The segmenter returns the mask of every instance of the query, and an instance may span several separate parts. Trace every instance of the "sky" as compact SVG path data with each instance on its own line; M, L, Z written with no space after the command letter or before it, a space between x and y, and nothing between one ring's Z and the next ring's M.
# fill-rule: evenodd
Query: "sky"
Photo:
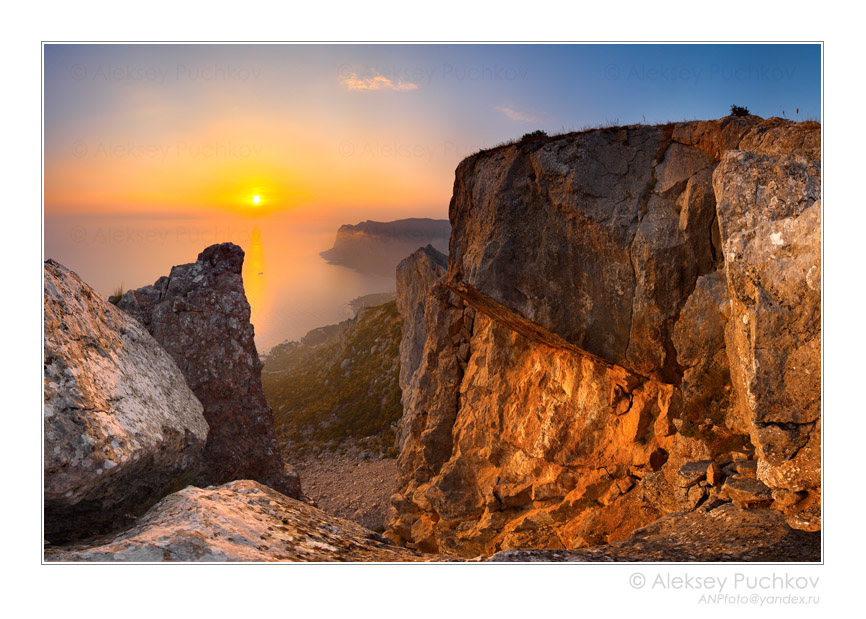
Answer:
M763 117L780 116L801 120L821 118L821 51L819 45L45 45L44 50L44 202L46 215L101 214L171 217L228 214L260 218L284 211L303 213L339 208L358 215L357 220L415 216L446 217L456 164L470 153L541 128L551 134L602 124L625 124L721 118L736 103Z

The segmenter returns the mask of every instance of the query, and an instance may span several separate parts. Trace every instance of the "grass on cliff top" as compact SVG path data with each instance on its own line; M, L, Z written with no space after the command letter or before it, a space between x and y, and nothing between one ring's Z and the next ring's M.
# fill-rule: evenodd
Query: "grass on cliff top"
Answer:
M578 128L571 127L567 129L563 126L559 132L549 135L544 130L537 130L524 134L521 138L508 140L501 142L490 147L479 149L466 158L473 158L479 155L490 153L499 149L519 144L523 144L545 140L549 138L556 138L574 134L578 134L601 129L616 129L623 128L618 119L607 120L603 123L595 125L584 125Z
M265 358L262 376L265 395L274 412L275 428L282 443L299 453L311 448L334 446L345 440L363 439L374 450L390 456L396 456L394 445L396 424L402 415L401 394L398 381L399 367L399 348L402 325L394 300L383 305L365 310L333 336L313 347L291 343L278 346Z
M680 120L671 120L655 122L648 122L644 116L642 122L625 125L621 124L619 119L607 119L605 122L591 125L587 124L576 128L574 126L567 128L563 125L559 132L549 135L541 129L525 134L519 139L507 140L486 148L481 148L470 155L465 159L470 159L491 153L504 148L520 144L525 144L550 139L582 134L600 130L618 130L623 128L644 126L665 127L678 123L697 122L701 120L695 117L690 119L684 118ZM810 117L800 120L788 118L783 111L783 119L792 122L798 122L810 128L816 128L811 125L820 126L820 118ZM735 115L735 117L743 117L740 113ZM742 108L748 114L748 108Z

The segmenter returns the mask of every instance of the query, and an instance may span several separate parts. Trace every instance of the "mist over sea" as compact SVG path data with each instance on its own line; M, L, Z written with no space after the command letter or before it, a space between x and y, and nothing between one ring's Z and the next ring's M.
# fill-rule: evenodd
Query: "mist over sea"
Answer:
M329 264L319 256L319 252L331 248L339 225L346 223L345 216L302 217L294 213L283 213L260 219L237 216L198 218L148 217L116 215L45 215L44 257L54 259L74 271L106 298L122 285L125 290L144 286L169 273L172 266L195 261L199 252L211 244L230 241L242 247L246 253L243 274L245 290L251 307L258 351L262 353L285 340L297 340L311 329L344 320L354 315L347 302L358 296L395 290L395 278L360 273L345 267Z

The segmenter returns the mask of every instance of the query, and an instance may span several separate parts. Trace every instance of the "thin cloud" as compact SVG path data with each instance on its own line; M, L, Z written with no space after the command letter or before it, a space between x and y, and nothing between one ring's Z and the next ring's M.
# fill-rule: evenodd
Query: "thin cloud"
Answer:
M345 86L350 90L360 91L373 90L383 90L388 89L398 91L409 91L418 89L418 85L410 82L404 82L399 80L395 82L382 75L378 75L370 78L360 78L354 73L347 77L341 80L341 84Z
M543 119L536 115L505 106L499 106L494 109L503 113L511 120L515 122L538 122Z

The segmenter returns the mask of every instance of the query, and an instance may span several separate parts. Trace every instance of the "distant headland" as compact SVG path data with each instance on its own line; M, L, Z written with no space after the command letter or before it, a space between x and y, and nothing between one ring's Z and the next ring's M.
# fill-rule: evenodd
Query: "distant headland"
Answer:
M372 273L394 277L397 264L405 257L419 248L429 244L447 254L450 234L450 225L448 220L439 220L427 218L410 218L388 222L364 221L355 225L343 225L338 229L333 248L319 253L328 263L347 267L365 273Z

